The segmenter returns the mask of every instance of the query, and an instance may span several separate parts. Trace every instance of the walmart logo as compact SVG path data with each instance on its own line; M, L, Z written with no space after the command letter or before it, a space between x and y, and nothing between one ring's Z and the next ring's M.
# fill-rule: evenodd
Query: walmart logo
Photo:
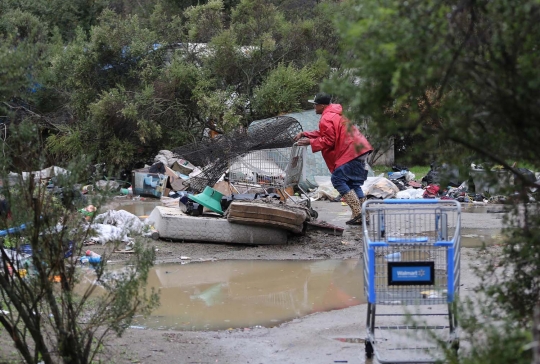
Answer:
M397 275L400 277L422 277L426 274L425 270L420 269L420 270L413 271L411 270L407 270L397 271Z

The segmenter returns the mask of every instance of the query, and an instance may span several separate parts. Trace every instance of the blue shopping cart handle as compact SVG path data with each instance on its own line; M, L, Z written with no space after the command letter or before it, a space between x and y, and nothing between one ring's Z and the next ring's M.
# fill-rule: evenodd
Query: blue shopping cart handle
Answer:
M445 246L450 247L454 245L454 241L452 240L450 241L438 241L433 244L435 246Z
M442 201L438 199L385 199L381 201L386 204L431 204L436 203L440 201Z
M369 241L368 244L369 247L387 247L388 245L389 244L384 241Z
M388 243L415 243L428 242L428 237L407 238L394 238L391 237L387 238Z

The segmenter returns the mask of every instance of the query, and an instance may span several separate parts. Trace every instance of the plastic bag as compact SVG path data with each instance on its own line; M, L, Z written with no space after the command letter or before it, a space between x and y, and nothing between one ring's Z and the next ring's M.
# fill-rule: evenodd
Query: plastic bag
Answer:
M373 170L370 165L366 162L365 164L365 168L368 172L367 176L370 177L375 177L374 171Z

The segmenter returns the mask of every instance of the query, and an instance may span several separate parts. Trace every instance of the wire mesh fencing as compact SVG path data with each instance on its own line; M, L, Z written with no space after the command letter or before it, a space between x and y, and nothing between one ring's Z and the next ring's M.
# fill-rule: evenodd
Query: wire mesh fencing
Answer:
M202 172L186 181L190 189L196 192L202 192L206 186L213 186L238 158L251 152L290 147L294 144L294 136L303 130L300 124L294 117L280 116L259 122L248 129L239 129L227 134L219 135L218 137L183 146L172 150L175 156L188 160L193 164L202 168Z

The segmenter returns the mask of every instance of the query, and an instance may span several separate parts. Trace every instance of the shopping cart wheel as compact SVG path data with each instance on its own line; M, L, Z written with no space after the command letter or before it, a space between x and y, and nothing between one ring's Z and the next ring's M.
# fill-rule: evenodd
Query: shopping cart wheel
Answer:
M318 212L316 210L312 209L310 209L310 214L313 219L317 219L318 217Z
M374 350L372 345L371 342L366 340L365 343L365 352L366 358L370 359L371 358L373 357Z

